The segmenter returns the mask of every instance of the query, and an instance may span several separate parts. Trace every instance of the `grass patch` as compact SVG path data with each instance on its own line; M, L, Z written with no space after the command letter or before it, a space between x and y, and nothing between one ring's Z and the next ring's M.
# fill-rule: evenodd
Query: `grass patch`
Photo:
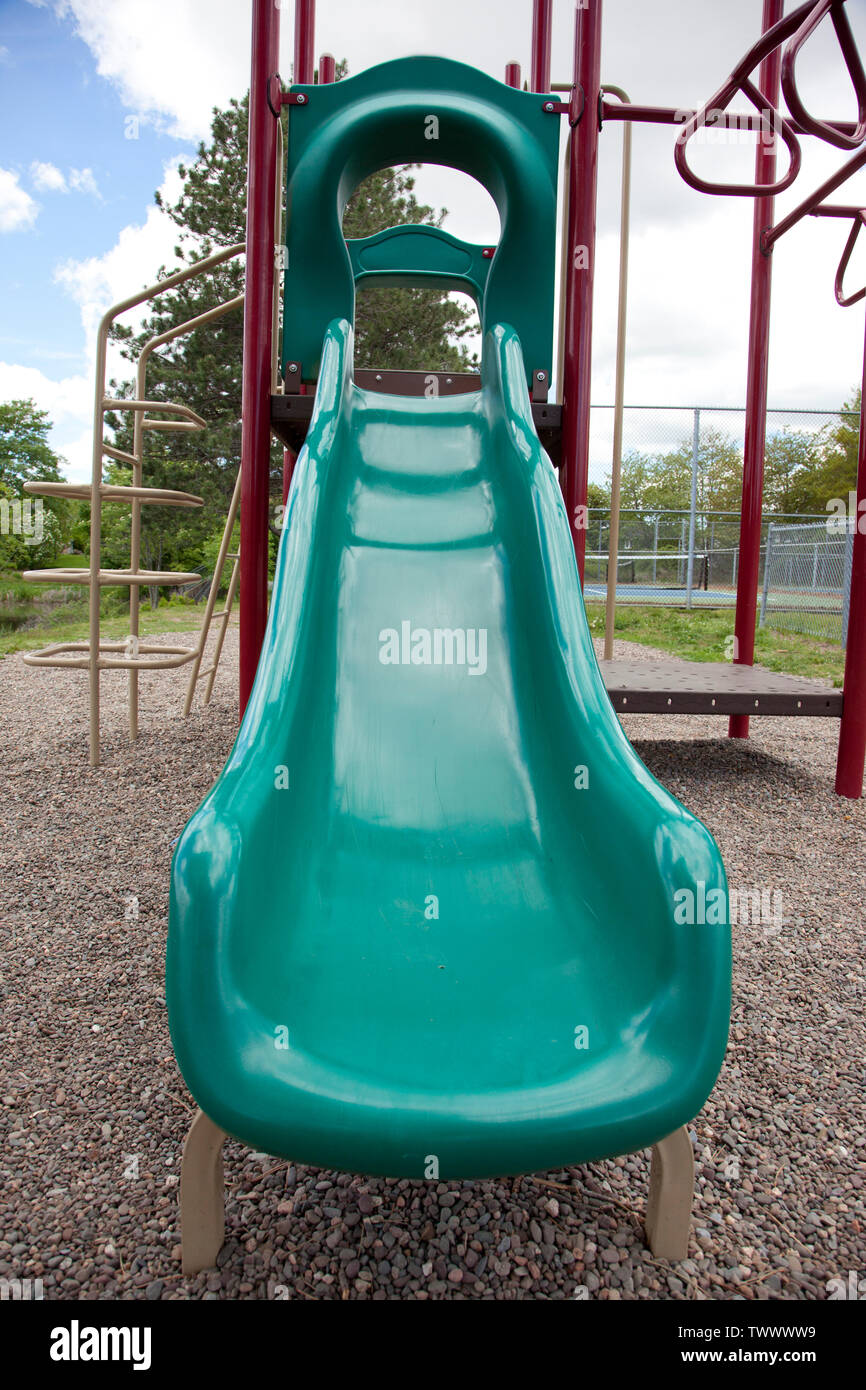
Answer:
M88 602L86 590L72 588L47 590L45 586L26 583L15 574L0 574L0 656L53 644L86 640L88 633ZM701 608L688 610L654 605L621 605L616 610L615 631L619 639L647 645L694 662L727 661L734 622L733 610ZM844 668L844 652L841 647L798 634L765 629L757 629L755 662L771 670L796 675L824 678L841 688ZM141 636L198 630L205 604L177 597L162 601L155 612L146 600L139 611ZM102 598L102 635L109 640L122 640L129 632L129 621L125 590L104 590ZM585 605L592 635L600 639L604 631L604 604L590 601ZM63 557L64 564L84 557Z
M690 610L650 605L629 605L618 606L615 616L615 633L617 638L650 646L691 661L714 662L729 660L734 623L734 610L697 608ZM845 653L840 646L824 643L805 635L758 628L756 636L755 663L778 673L829 679L837 688L842 686ZM588 601L586 609L592 635L600 639L604 633L604 604Z
M54 600L50 601L41 585L23 585L24 589L36 592L37 600L29 592L23 596L29 603L17 599L4 605L2 580L0 580L0 656L20 651L28 651L49 645L87 640L88 634L88 590L53 590ZM162 600L157 610L152 610L147 599L140 609L140 632L142 636L195 631L201 626L205 603L194 604L190 599L175 598L169 601ZM126 590L105 589L101 601L101 636L108 640L122 640L130 632ZM18 621L17 627L12 624L13 613ZM10 621L3 622L6 613Z

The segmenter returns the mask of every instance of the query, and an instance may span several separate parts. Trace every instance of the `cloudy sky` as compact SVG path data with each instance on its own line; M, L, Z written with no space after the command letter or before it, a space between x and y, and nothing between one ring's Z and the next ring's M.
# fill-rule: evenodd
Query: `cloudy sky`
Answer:
M52 415L54 445L68 461L70 477L89 473L91 366L95 328L103 308L149 281L170 258L175 234L154 205L154 189L177 189L176 167L208 133L211 109L243 93L248 83L250 4L244 0L0 0L0 399L31 396ZM626 399L634 404L742 405L744 397L752 203L744 198L707 198L690 190L675 173L671 128L635 127ZM602 79L624 87L634 101L689 107L708 99L759 32L762 0L606 0ZM838 407L858 380L863 341L863 306L841 311L833 299L833 276L846 233L841 224L810 219L786 237L774 254L774 303L770 399L777 407ZM442 53L502 77L506 61L520 61L528 73L531 4L522 0L318 0L316 51L345 57L354 73L378 61L416 53ZM602 136L593 400L612 401L621 127L609 124ZM474 241L495 240L499 219L488 195L461 175L430 167L418 179L422 197L450 209L447 228ZM852 118L854 98L827 24L803 53L798 78L808 106L821 117ZM749 177L754 151L747 136L704 141L694 154L697 169L713 178ZM845 155L809 139L796 188L779 200L782 212L840 165ZM554 81L571 78L573 0L554 0ZM284 0L281 72L290 75L293 4ZM866 52L866 0L849 0L847 8L862 50ZM866 202L866 175L850 182L843 200ZM851 285L866 281L866 247L851 265ZM609 463L602 440L593 456L593 475L600 479Z

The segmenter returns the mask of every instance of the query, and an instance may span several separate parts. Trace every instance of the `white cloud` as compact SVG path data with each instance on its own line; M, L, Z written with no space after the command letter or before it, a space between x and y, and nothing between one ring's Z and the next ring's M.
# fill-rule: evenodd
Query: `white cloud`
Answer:
M27 191L20 186L19 176L16 172L0 168L0 232L12 232L26 229L34 224L40 207Z
M88 425L91 416L93 389L90 378L82 374L55 381L38 369L0 361L0 400L33 399L38 407L48 412L52 423L51 445L67 463L66 475L75 482L90 477L90 456L92 433Z
M30 176L32 184L38 191L66 193L70 191L82 192L101 200L101 195L93 171L88 167L82 169L70 168L66 177L55 164L36 160L32 162L30 168Z
M173 249L177 241L177 228L159 208L151 206L141 224L124 227L111 248L103 254L79 261L67 260L55 269L55 281L79 306L85 335L84 364L82 372L54 380L37 368L0 361L0 399L33 398L39 407L48 411L53 423L52 446L67 460L67 476L74 481L89 479L91 470L93 381L97 327L106 309L155 279L159 267L174 262ZM175 201L181 188L175 161L166 166L160 191L167 202ZM110 350L107 377L128 378L131 369L114 348ZM125 315L122 321L135 326L147 312L147 308Z
M92 391L89 379L84 376L72 376L60 381L51 379L39 369L0 361L0 398L5 400L33 398L39 407L47 410L53 415L58 411L67 417L80 421L89 419L92 402Z
M48 191L67 192L66 180L61 170L50 162L34 161L30 167L30 176L34 187L39 191Z
M250 36L250 6L233 0L171 0L116 0L108 6L101 0L53 0L58 14L73 19L77 33L91 50L99 75L115 84L126 107L179 139L201 138L209 128L212 107L241 94L248 84L248 59Z
M101 255L77 261L68 259L55 269L54 279L79 305L85 334L88 359L93 358L99 321L108 306L125 298L155 279L160 266L173 262L179 230L166 214L154 205L148 209L143 223L123 228L113 247ZM176 200L182 187L175 160L165 167L160 192L164 201L170 203ZM117 358L110 364L109 371L128 370ZM134 323L137 316L128 314L123 321Z
M97 198L101 197L93 172L90 168L79 169L73 168L69 172L69 186L72 190L87 193Z

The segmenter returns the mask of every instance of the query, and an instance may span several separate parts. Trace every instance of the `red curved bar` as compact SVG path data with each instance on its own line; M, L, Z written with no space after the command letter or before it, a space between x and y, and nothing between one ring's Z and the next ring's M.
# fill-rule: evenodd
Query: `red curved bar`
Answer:
M783 192L795 181L803 158L792 124L774 107L769 113L763 96L750 80L751 73L773 51L798 31L815 9L816 0L807 0L802 5L768 29L746 54L720 89L686 122L677 138L675 149L675 165L683 180L698 191L713 195L767 197ZM788 150L790 163L786 175L769 185L745 184L721 184L702 179L689 166L686 151L687 143L698 130L708 124L708 114L724 111L734 96L741 92L751 102L761 117L762 132L779 133ZM827 0L817 0L820 6Z
M844 8L845 0L819 0L786 46L783 57L781 78L782 90L791 114L807 134L811 134L841 149L852 150L858 147L866 137L866 76ZM857 100L858 120L853 132L848 134L842 123L825 122L812 117L806 109L796 85L795 67L799 52L828 14L831 18L848 73L851 79Z
M712 195L759 197L773 196L788 189L797 178L802 164L802 155L798 140L789 121L774 109L770 117L763 105L761 95L748 78L743 78L736 82L732 79L686 122L677 138L675 149L675 163L677 170L686 183L698 191ZM738 93L743 93L757 110L761 120L761 135L773 136L777 132L785 143L789 156L789 166L783 177L768 185L719 183L703 179L691 169L686 156L686 145L698 129L708 125L707 116L720 110Z
M855 304L866 296L866 285L852 295L846 296L843 289L843 281L853 250L861 229L866 221L866 209L861 209L856 212L851 230L838 265L834 285L835 296L838 304L842 307L849 307Z

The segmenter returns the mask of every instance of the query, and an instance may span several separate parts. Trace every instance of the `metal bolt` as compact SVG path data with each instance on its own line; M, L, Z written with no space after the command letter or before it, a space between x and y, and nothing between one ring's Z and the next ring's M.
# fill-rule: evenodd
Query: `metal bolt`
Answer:
M306 94L297 94L297 104L305 104L307 100Z
M543 109L547 112L553 112L555 109L555 104L552 102L548 102L544 104Z
M542 382L546 380L546 373L543 371L536 371L536 379L538 382Z
M298 369L298 363L292 362L287 364L287 368L288 372L293 374L297 373Z
M376 382L381 382L383 378L381 374L377 374L375 378Z

